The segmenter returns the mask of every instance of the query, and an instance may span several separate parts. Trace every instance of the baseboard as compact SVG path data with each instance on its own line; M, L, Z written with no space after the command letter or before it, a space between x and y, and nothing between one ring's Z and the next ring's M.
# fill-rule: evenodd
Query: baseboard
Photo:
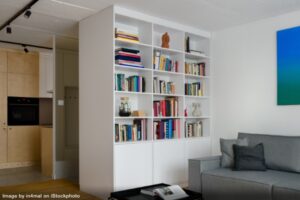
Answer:
M39 165L39 162L36 162L30 161L28 162L21 162L5 163L0 163L0 169L18 168L21 167L29 167Z

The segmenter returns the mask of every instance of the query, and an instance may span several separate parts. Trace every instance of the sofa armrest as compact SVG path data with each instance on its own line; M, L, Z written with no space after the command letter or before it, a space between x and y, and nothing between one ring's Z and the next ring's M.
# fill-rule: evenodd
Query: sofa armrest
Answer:
M189 184L188 188L193 191L200 192L201 194L202 186L201 173L205 171L207 171L215 169L220 168L220 166L221 156L208 156L210 157L205 157L193 159L189 159L189 164L188 162L189 168L188 174L189 178L188 180Z

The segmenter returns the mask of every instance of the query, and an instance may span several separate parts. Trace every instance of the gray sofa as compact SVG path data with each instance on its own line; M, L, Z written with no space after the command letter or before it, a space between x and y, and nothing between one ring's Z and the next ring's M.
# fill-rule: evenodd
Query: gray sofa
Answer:
M239 133L237 138L247 138L250 146L253 146L260 143L263 143L266 162L268 170L266 171L234 171L229 168L220 168L220 160L221 156L215 156L189 160L189 189L202 193L204 200L288 200L300 200L300 137L278 136L270 135Z

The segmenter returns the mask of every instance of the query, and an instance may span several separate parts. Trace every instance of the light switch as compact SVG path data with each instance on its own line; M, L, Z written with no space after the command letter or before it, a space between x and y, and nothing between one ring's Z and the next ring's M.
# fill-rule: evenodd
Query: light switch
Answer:
M64 106L64 100L58 100L58 106Z

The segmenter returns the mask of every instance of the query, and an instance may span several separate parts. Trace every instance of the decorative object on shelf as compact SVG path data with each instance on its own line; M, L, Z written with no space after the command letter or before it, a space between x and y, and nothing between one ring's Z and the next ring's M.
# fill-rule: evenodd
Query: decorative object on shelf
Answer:
M146 116L146 113L144 111L140 110L136 110L132 112L131 116L142 117Z
M187 108L185 108L184 111L184 116L187 117L188 116L187 112Z
M189 53L190 53L190 38L188 35L186 38L186 45L185 43L186 47L185 45L186 49L186 52Z
M129 102L129 98L127 97L121 97L120 100L121 98L121 103L119 109L119 116L126 117L130 116L131 114L131 110Z
M162 48L169 48L170 37L169 36L167 32L165 32L162 37Z
M201 116L201 104L199 103L192 103L192 108L193 108L192 112L192 116L197 117Z

